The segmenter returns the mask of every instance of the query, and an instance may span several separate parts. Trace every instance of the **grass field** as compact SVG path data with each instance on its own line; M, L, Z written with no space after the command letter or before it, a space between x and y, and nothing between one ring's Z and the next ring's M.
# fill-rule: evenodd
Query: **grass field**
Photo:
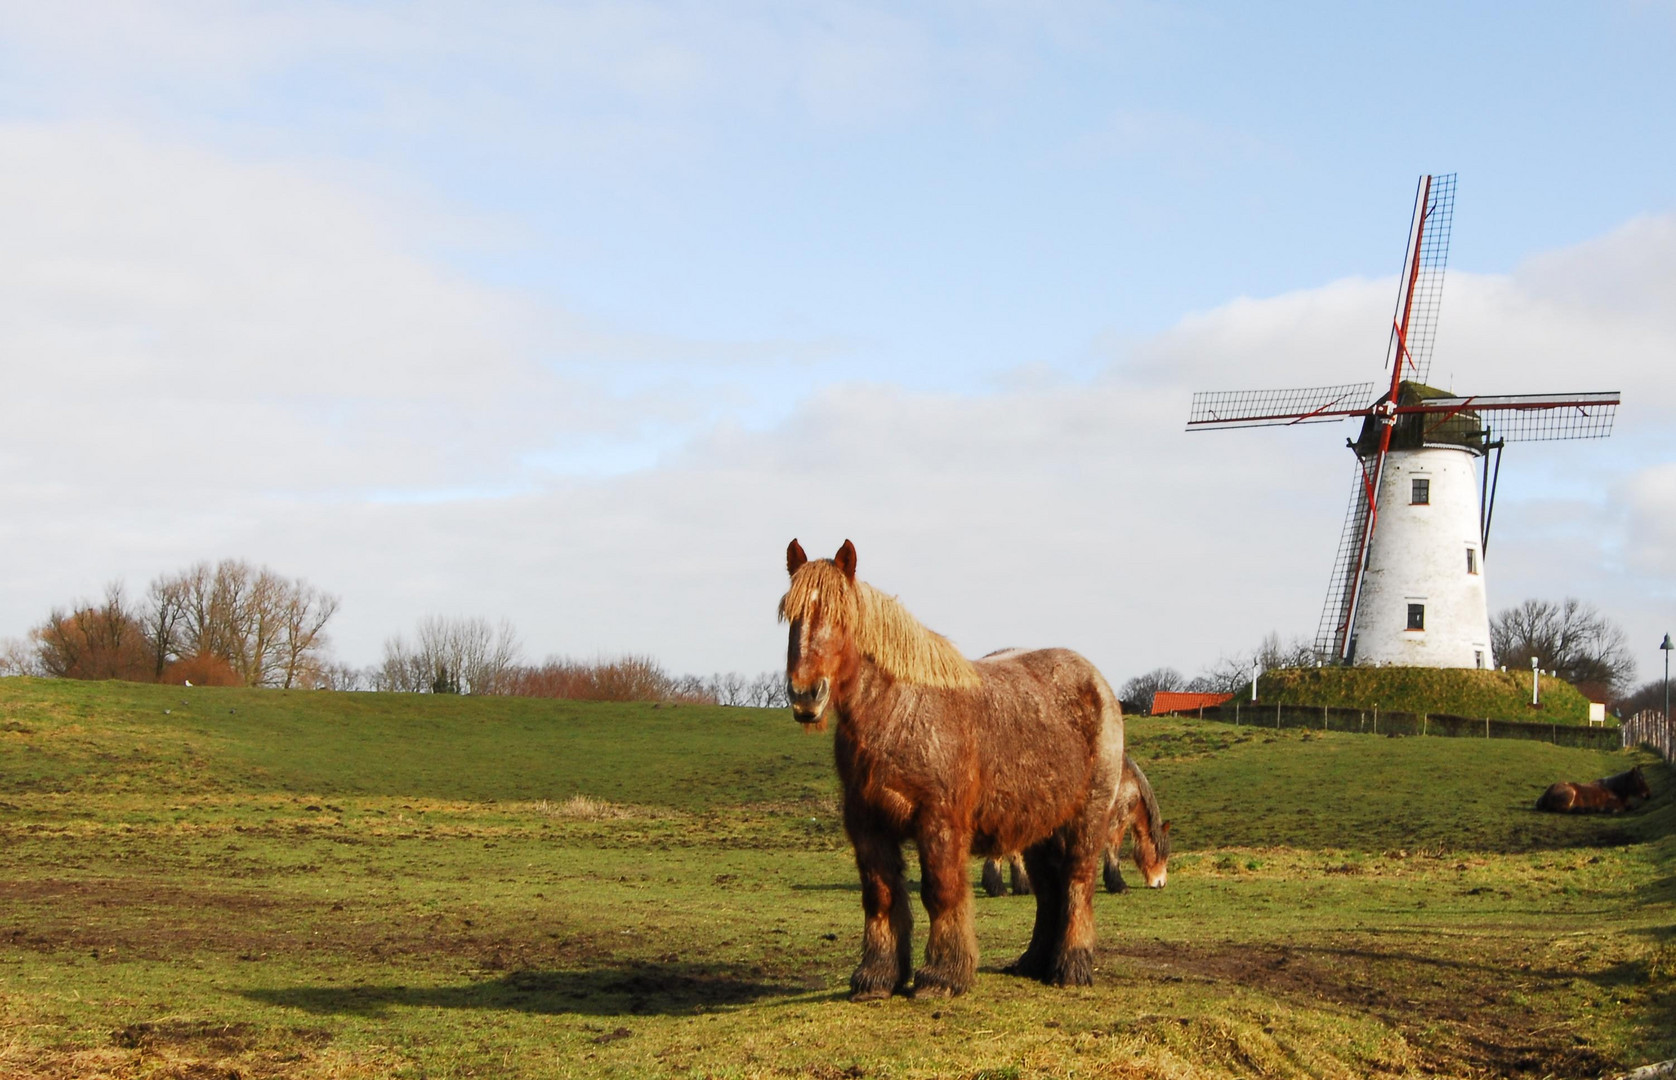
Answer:
M1651 759L1510 740L1410 739L1249 729L1182 719L1131 719L1129 741L1157 788L1177 846L1167 889L1099 897L1101 946L1095 987L1058 991L998 974L1028 939L1031 900L976 899L982 971L973 992L951 1002L847 1003L847 978L859 950L860 899L837 815L829 736L807 737L782 712L523 700L218 690L0 679L0 1077L886 1076L1593 1076L1676 1055L1676 810L1669 771ZM1615 772L1645 762L1656 800L1630 816L1565 819L1530 808L1547 782Z

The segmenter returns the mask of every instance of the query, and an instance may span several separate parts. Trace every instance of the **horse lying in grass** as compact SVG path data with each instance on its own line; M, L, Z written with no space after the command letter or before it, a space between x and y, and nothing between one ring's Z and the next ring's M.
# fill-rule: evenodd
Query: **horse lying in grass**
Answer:
M1631 808L1634 803L1648 799L1651 793L1639 765L1630 770L1587 783L1558 782L1550 786L1536 802L1536 809L1540 811L1563 812L1620 812Z
M1107 892L1118 893L1128 890L1120 870L1120 849L1126 832L1132 825L1136 832L1131 854L1147 888L1163 888L1167 879L1167 864L1170 853L1169 822L1160 820L1161 814L1151 786L1145 775L1129 754L1125 753L1112 834L1103 856L1103 877ZM988 896L997 897L1006 893L1006 873L1010 871L1013 894L1031 893L1028 873L1018 852L985 859L981 881Z
M895 599L856 579L856 549L846 540L833 559L809 560L795 539L786 549L790 586L780 605L780 618L789 624L787 679L793 717L805 725L819 725L829 713L836 718L835 757L843 793L843 818L860 874L864 920L861 961L851 977L852 1000L867 1000L909 990L918 997L960 994L971 986L978 961L967 866L970 855L1022 851L1038 903L1030 944L1008 971L1058 985L1089 985L1093 977L1095 875L1110 832L1123 767L1123 721L1117 697L1092 664L1069 650L1004 651L974 662L916 620ZM923 966L911 970L912 917L901 846L911 838L920 856L921 898L931 922Z

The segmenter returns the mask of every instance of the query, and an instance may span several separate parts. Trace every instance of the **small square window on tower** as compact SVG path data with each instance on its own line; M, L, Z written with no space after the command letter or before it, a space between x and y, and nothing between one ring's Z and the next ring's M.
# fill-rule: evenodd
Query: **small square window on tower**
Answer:
M1478 567L1477 550L1471 547L1466 548L1467 571L1470 575L1479 573Z
M1474 650L1475 664L1476 669L1482 670L1485 666L1483 650Z
M1424 631L1424 604L1410 603L1407 607L1407 630L1414 631Z
M1413 478L1411 482L1411 504L1420 505L1429 504L1429 478Z

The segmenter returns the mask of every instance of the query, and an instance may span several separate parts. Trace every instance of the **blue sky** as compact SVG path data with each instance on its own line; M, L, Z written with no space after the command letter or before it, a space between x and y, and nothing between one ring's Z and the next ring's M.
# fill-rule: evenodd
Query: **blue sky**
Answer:
M1676 529L1668 376L1672 327L1675 7L1650 2L1588 5L710 4L0 4L0 283L0 361L15 373L0 453L10 486L0 635L22 633L49 605L204 557L251 556L344 593L339 650L356 663L428 611L512 617L532 653L651 650L676 668L756 670L774 665L773 570L791 533L824 548L851 534L899 592L974 652L1024 633L1082 647L1120 678L1162 662L1191 669L1264 633L1311 631L1350 468L1334 429L1189 445L1180 430L1188 390L1377 378L1415 177L1428 170L1461 176L1435 374L1484 391L1622 388L1627 396L1617 437L1597 447L1532 448L1506 476L1491 564L1493 604L1567 591L1595 599L1642 637L1668 622L1676 570L1663 545ZM1252 566L1233 569L1218 520L1276 511ZM1171 612L1233 596L1239 612L1213 628ZM959 584L986 567L1005 574L1001 595L982 602ZM1102 565L1099 588L1061 569ZM1163 622L1143 633L1119 605Z

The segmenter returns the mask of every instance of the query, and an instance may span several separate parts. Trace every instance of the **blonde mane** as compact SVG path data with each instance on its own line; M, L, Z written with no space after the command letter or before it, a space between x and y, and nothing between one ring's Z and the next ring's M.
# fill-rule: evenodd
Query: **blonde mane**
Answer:
M809 617L818 607L826 619L850 632L860 652L893 678L906 683L936 688L972 688L981 684L976 668L949 640L923 626L898 600L861 581L852 582L834 562L823 559L807 562L792 576L790 587L779 605L779 618L786 622Z

